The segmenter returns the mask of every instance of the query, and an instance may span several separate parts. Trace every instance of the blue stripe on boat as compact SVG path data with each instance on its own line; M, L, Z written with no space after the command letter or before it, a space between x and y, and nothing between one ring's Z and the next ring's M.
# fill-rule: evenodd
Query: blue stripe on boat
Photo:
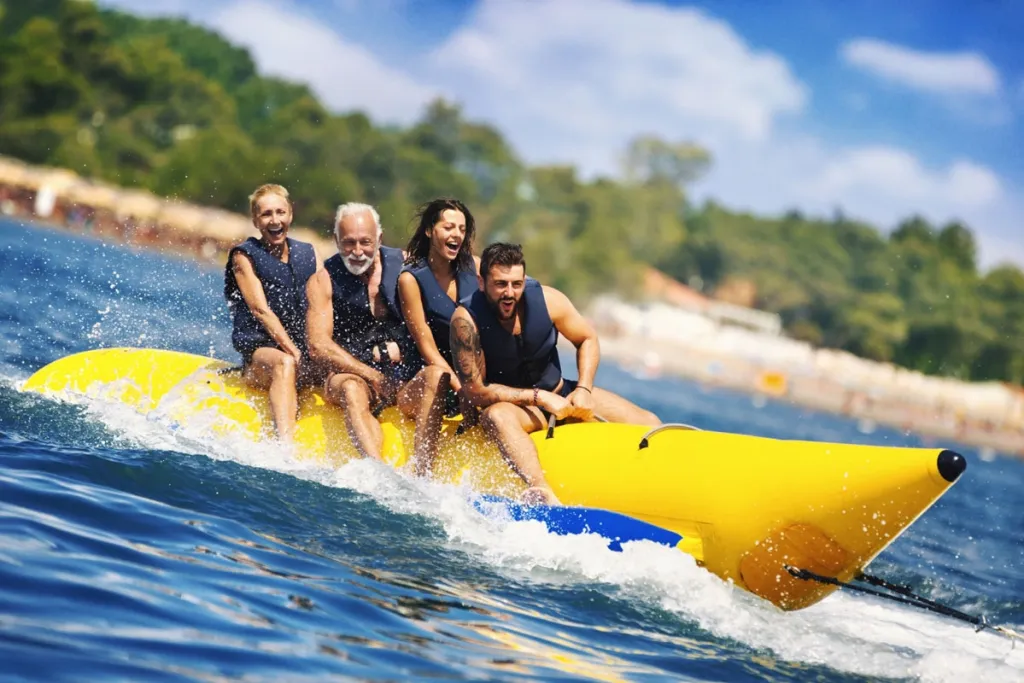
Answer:
M574 506L527 505L504 497L483 494L474 500L474 506L484 515L493 515L496 510L505 512L513 521L540 521L553 533L560 535L570 535L592 533L608 539L611 551L622 551L622 543L633 541L646 540L673 547L683 539L680 534L623 514L602 509Z

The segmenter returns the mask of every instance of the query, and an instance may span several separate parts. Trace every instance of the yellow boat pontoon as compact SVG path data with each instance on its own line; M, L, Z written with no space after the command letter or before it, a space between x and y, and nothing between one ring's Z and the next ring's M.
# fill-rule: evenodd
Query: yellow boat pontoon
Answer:
M846 582L857 577L868 563L947 491L965 469L965 458L949 450L871 446L782 440L698 430L681 425L666 425L653 429L633 425L587 423L566 425L534 435L549 482L565 505L602 509L654 526L711 572L787 610L804 608L826 597L837 586L799 578L793 570ZM23 390L58 396L74 393L124 403L174 423L207 428L214 434L243 434L254 440L266 437L270 423L266 394L247 388L229 362L162 349L99 349L69 356L43 367L24 383ZM483 494L515 497L524 487L477 427L456 435L457 421L447 421L434 476L442 481L465 482ZM354 456L339 409L326 405L317 389L302 392L296 439L301 455L330 466ZM412 424L391 408L380 415L385 434L385 459L397 469L405 466L412 441Z

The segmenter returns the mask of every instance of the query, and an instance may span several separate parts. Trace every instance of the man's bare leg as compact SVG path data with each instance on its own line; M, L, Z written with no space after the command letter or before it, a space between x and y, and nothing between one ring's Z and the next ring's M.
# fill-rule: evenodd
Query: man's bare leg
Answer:
M658 426L662 424L661 420L653 413L643 409L624 398L614 393L594 386L592 396L595 414L610 422L652 426Z
M491 405L482 412L480 420L486 434L496 442L503 457L518 475L525 481L529 488L522 495L523 501L532 504L542 503L552 505L561 504L544 476L536 447L529 434L544 428L545 424L541 411L534 407L526 408L503 402Z
M327 381L325 394L328 401L337 405L343 410L348 433L353 444L362 457L382 459L383 441L383 429L372 413L370 407L370 391L365 381L356 375L345 373L339 373L331 376Z
M416 476L426 476L430 474L436 457L443 415L443 402L446 390L450 382L450 375L437 366L427 366L420 370L414 378L400 389L397 395L398 405L403 414L415 420L413 464Z
M262 347L254 352L251 361L244 371L243 378L249 386L268 391L268 395L272 417L279 440L285 443L293 442L297 412L296 367L295 360L292 356L276 348Z

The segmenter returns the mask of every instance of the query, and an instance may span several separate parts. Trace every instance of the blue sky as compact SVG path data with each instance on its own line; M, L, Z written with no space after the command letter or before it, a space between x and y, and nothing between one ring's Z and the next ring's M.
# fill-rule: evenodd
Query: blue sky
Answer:
M966 221L978 234L985 266L1008 259L1024 264L1024 51L1018 29L1024 25L1024 3L1008 0L966 2L929 0L824 2L808 0L685 2L624 0L102 0L102 4L148 14L174 14L198 21L249 47L262 71L308 82L333 110L363 109L378 121L409 123L417 118L424 103L439 93L460 102L469 117L490 121L502 131L526 161L575 163L585 175L617 172L617 156L631 135L645 133L699 142L711 150L716 163L707 177L691 189L696 198L712 197L730 207L772 214L795 208L814 215L830 215L835 208L888 229L901 218L918 211L937 223L956 218Z

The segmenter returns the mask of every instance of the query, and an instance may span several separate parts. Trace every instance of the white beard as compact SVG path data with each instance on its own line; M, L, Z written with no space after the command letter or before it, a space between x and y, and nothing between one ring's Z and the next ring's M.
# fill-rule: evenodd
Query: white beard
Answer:
M367 258L361 261L350 260L348 257L343 257L343 262L347 270L352 274L356 276L360 276L366 272L373 264L373 258Z

